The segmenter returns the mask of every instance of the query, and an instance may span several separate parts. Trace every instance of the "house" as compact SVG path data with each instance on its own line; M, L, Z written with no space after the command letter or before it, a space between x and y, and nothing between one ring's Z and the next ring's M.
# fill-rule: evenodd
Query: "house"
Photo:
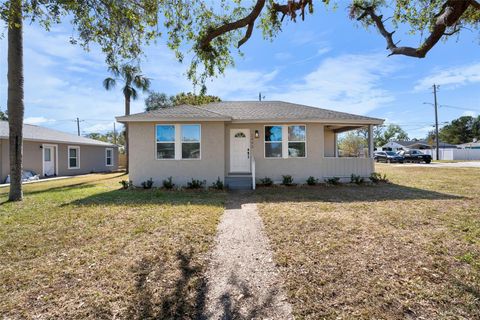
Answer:
M23 169L35 171L40 177L67 176L83 174L94 172L104 172L117 170L118 166L118 149L116 145L95 140L51 129L33 125L24 124L23 129L24 142L23 145ZM10 171L9 162L9 129L7 121L0 121L0 181L4 182Z
M435 142L431 143L425 140L397 140L395 141L390 141L381 147L381 150L392 151L406 150L407 151L411 149L419 149L421 150L434 149L436 146ZM456 149L458 146L450 144L440 141L439 142L439 149Z
M480 142L478 142L474 140L473 142L466 143L458 145L459 148L464 149L480 149Z
M283 175L292 175L296 183L304 183L310 175L322 179L328 177L350 177L352 173L363 176L368 176L374 171L372 130L374 125L382 124L384 120L279 101L267 101L259 102L241 101L212 103L202 106L184 105L125 116L117 117L117 121L128 125L130 150L129 167L130 178L136 186L152 177L156 186L160 186L163 180L171 176L177 185L184 185L193 178L206 181L208 185L219 179L231 187L254 187L251 182L267 176L277 182L281 182ZM368 158L339 158L337 150L337 135L343 132L368 126L370 135Z

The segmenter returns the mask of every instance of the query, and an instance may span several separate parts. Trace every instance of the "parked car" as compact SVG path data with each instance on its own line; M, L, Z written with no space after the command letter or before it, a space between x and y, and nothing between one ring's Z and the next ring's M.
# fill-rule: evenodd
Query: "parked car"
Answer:
M423 152L419 150L411 149L412 150L405 151L403 150L396 153L404 157L404 161L407 162L416 162L421 163L419 162L424 162L428 164L431 163L432 159L431 155L424 154Z
M400 155L392 151L378 151L374 153L374 159L378 162L395 163L402 163L404 162L404 158Z

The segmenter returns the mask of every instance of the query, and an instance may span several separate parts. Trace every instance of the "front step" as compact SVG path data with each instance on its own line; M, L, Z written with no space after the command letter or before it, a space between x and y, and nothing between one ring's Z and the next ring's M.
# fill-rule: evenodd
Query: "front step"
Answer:
M225 178L225 183L228 188L232 190L251 190L252 188L252 177L251 175L247 176L248 175L230 175L226 177Z

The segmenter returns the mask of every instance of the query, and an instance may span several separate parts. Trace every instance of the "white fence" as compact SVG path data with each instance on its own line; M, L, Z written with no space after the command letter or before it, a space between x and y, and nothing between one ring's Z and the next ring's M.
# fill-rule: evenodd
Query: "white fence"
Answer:
M439 156L440 160L480 160L480 149L439 149ZM430 154L435 161L436 159L436 153L435 149L427 149L421 151L426 154Z

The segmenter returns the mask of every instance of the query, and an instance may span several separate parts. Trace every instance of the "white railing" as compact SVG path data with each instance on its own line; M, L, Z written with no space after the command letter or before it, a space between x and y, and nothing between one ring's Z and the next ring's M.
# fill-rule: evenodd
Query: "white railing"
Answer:
M251 155L251 166L252 182L252 189L255 190L256 186L255 173L256 175L255 160L255 159L253 155Z

